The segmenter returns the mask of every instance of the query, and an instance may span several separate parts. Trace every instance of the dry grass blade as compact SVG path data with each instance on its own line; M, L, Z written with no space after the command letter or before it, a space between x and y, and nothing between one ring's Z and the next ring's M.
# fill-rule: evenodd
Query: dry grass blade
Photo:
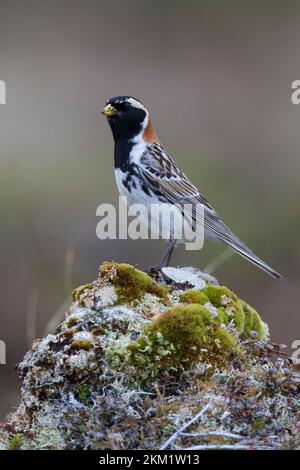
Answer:
M245 438L243 436L227 432L217 431L211 431L209 432L189 433L182 432L181 431L180 436L193 437L202 437L215 436L219 436L232 439L241 440Z
M250 450L274 450L274 447L264 446L238 445L220 445L208 444L206 445L199 445L187 448L181 449L182 450Z
M211 405L211 399L200 412L195 415L191 420L184 425L169 438L160 448L160 450L164 450L165 449L175 440L180 436L182 432L195 422L206 412Z

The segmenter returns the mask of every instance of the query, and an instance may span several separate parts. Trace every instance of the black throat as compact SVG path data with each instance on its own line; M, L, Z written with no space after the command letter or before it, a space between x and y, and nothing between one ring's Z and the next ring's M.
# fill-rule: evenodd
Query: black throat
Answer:
M129 156L134 144L131 140L125 140L117 139L119 140L115 140L114 155L114 157L115 169L119 168L120 169L124 172L128 171L130 164L129 160Z
M142 131L142 127L145 116L145 112L136 108L132 108L129 115L125 116L121 113L114 116L109 117L108 120L113 136L115 145L114 155L115 161L115 168L119 168L123 171L127 171L129 164L129 156L134 144L132 141Z

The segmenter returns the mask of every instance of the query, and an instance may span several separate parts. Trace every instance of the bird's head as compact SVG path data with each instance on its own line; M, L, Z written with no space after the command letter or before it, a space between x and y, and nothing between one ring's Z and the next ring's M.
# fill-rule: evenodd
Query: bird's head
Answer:
M131 140L143 134L148 127L150 122L148 110L145 107L138 99L128 96L116 96L107 100L105 108L102 110L102 114L107 117L110 126L114 137L114 141L127 140Z

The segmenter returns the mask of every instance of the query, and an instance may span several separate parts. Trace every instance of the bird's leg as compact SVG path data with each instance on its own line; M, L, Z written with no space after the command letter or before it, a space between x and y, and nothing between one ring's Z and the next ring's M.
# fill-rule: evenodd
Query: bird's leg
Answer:
M161 270L164 267L168 266L174 249L176 244L176 240L172 239L173 240L170 240L162 256L157 265L149 267L149 272L157 272Z
M163 267L167 267L169 265L173 252L174 249L176 245L176 240L171 239L169 244L168 247L169 249L167 254L166 255L165 263Z

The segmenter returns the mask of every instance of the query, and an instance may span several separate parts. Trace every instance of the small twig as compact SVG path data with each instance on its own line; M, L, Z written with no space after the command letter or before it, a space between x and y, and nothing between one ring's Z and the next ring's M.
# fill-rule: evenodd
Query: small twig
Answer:
M160 450L164 450L165 449L175 440L180 436L180 434L192 424L198 420L207 410L210 406L211 404L211 400L210 400L201 411L188 422L184 425L169 438L160 448Z
M54 381L50 382L47 382L37 385L36 384L34 388L36 389L40 389L48 386L56 385L61 382L59 381Z
M250 445L220 445L209 444L205 445L199 445L187 448L182 448L179 450L274 450L274 447L264 446L253 446L249 444Z
M234 434L228 432L216 431L212 431L208 432L190 433L180 432L180 436L193 437L197 437L216 436L221 436L227 438L235 439L240 440L244 439L244 437L240 435Z

